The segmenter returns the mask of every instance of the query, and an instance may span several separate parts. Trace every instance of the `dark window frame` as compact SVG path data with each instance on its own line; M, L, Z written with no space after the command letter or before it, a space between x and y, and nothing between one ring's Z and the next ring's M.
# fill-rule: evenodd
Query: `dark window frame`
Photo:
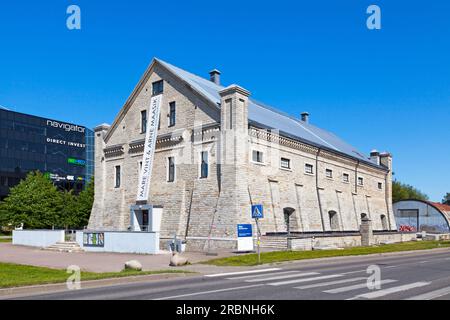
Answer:
M164 89L164 82L163 80L159 80L152 83L152 95L155 96L163 93Z
M263 152L257 150L253 150L252 155L252 161L258 163L264 163L264 161Z
M142 110L141 113L141 133L146 133L147 129L147 125L148 121L147 116L147 110Z
M202 151L200 154L200 179L207 179L209 174L209 163L208 159L209 155L208 151Z
M282 157L280 160L280 167L284 169L291 169L291 160L287 158ZM287 167L286 165L283 165L283 163L287 163Z
M174 101L169 103L169 115L168 113L169 120L168 127L172 127L176 125L176 102Z
M174 182L175 180L175 158L173 157L168 157L168 174L167 181L170 182Z
M115 188L120 188L121 184L121 167L122 166L118 165L116 166L115 167Z

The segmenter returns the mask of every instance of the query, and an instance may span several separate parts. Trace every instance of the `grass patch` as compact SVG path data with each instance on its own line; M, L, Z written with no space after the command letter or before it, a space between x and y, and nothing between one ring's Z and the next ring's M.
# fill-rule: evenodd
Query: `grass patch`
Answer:
M70 275L65 270L16 264L4 263L0 263L0 288L18 287L22 286L59 283L64 283ZM189 273L191 272L180 270L143 271L138 271L126 270L128 271L103 273L85 272L81 272L81 281L105 279L157 274L180 273Z
M0 243L11 243L12 241L12 239L1 239L0 237Z
M450 241L422 241L420 242L408 242L368 247L356 247L339 250L309 251L278 251L261 253L261 263L265 264L290 261L310 259L316 259L329 257L352 256L356 256L382 253L395 252L432 249L450 247ZM225 258L209 260L201 263L219 266L252 266L257 265L257 254L248 254Z

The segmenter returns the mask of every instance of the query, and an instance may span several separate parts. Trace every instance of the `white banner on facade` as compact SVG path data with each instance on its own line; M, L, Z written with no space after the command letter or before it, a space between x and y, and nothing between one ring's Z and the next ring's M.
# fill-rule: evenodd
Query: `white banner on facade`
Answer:
M152 171L155 150L157 137L160 112L161 107L162 95L158 95L151 98L150 108L148 114L149 116L147 126L144 150L142 165L140 172L137 196L137 201L146 201L148 200Z

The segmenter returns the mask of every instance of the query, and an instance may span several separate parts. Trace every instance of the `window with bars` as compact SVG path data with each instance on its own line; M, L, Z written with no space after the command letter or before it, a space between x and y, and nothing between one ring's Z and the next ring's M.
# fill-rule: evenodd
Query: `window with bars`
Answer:
M314 171L314 166L310 164L305 164L305 173L309 174L313 174L314 173L313 169Z

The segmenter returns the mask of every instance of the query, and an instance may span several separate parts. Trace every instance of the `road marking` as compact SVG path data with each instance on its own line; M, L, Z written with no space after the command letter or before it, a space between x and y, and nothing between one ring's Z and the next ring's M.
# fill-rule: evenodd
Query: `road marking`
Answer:
M367 283L367 281L365 281L365 282L361 284L344 287L323 291L326 293L332 294L341 293L345 292L352 291L364 288L368 288ZM395 282L397 282L397 280L391 280L390 279L386 280L380 281L380 285L387 284Z
M419 264L425 264L431 262L429 261L423 261L419 262Z
M315 272L312 272L308 273L299 273L288 275L271 277L267 278L255 279L249 280L244 281L246 282L257 282L268 281L285 279L294 278L304 277L308 276L319 275L320 273Z
M357 298L374 299L386 296L391 294L409 290L415 288L426 286L430 284L430 282L415 282L417 283L413 283L396 287L394 287L387 289L376 291L364 294L359 295L354 298Z
M242 276L227 278L227 280L234 280L249 279L262 277L269 276L274 276L279 275L290 274L298 272L299 271L286 271L284 272L279 272L264 274L251 275L247 276Z
M241 275L248 274L261 273L275 271L283 270L279 268L271 268L269 269L263 269L246 271L229 273L214 274L210 275L205 275L205 277L211 277L209 278L226 276Z
M407 300L430 300L434 299L450 294L450 287L446 287L438 290L429 292L424 294L419 295L406 299Z
M344 275L338 274L334 275L332 275L316 277L303 279L299 279L288 281L279 282L269 283L266 285L274 286L278 286L291 284L298 283L306 282L323 280L328 279L341 277Z
M297 287L295 287L295 289L299 289L301 290L315 288L321 287L330 286L334 285L347 283L354 282L362 280L367 280L367 278L365 277L356 277L358 278L353 278L335 281L320 283L316 284L308 285Z
M233 291L247 289L263 286L265 284L256 284L258 285L253 285L237 287L224 289L215 290L199 292L192 293L165 297L153 299L154 300L167 300L185 297L201 295L216 293Z

